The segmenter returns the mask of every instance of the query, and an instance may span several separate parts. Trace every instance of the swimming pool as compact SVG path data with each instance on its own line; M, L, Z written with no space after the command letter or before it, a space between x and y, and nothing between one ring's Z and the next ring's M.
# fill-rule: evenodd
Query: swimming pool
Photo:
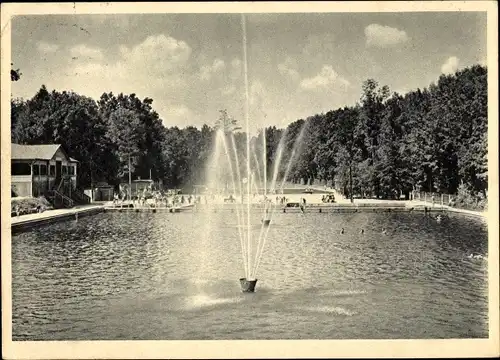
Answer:
M278 213L274 216L259 269L257 291L253 294L242 294L238 280L243 273L236 218L223 211L209 214L202 212L165 213L103 213L82 219L44 226L12 237L13 340L109 340L134 339L151 340L190 339L347 339L484 338L488 336L487 277L487 229L484 223L455 215L446 216L440 224L425 214L393 213L319 214ZM252 214L252 223L260 226L260 214Z

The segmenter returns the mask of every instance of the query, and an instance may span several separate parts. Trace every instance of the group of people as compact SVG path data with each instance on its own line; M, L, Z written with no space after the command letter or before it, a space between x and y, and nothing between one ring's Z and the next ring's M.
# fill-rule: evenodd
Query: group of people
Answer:
M384 235L388 235L388 232L386 228L382 228L381 234ZM364 234L365 232L365 231L362 227L359 231L359 234ZM340 234L345 234L345 229L342 227L340 231Z
M195 193L191 194L181 194L177 191L170 190L166 191L153 189L152 187L148 187L141 190L130 196L128 188L121 188L119 192L115 192L113 200L113 205L118 205L130 199L134 206L145 207L143 206L158 207L169 207L187 204L205 204L222 202L226 203L245 202L245 198L244 194L238 195L230 194L226 191L212 191L199 195ZM277 205L287 205L291 200L285 196L277 195L275 198L255 192L250 195L260 203L269 204L274 202ZM335 202L335 197L332 193L322 196L322 202ZM307 202L306 199L301 197L299 201L299 206L304 210ZM271 192L267 195L275 195L276 193Z
M282 197L278 196L277 195L276 200L277 205L278 203L282 205L287 203L289 200L289 199L283 196Z
M171 207L179 205L192 204L201 203L201 197L192 194L186 195L179 194L171 191L152 190L147 188L130 197L134 206L142 207L146 206L155 207ZM121 202L122 204L128 197L128 191L123 190L119 193L114 193L113 205L117 205Z
M322 202L325 203L333 203L337 202L335 200L335 195L333 194L329 194L327 195L323 195L322 198Z

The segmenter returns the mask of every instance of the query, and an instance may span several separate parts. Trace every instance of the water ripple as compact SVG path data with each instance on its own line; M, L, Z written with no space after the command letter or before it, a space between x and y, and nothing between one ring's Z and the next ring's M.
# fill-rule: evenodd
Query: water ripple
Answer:
M439 225L422 215L401 213L317 214L275 214L258 274L257 293L247 296L240 292L238 280L243 272L237 224L234 213L175 213L105 213L71 222L50 225L12 237L13 340L228 339L382 338L442 338L487 337L487 230L483 224L452 216ZM260 228L260 214L255 214L253 233L258 235ZM343 316L342 325L332 327L331 316ZM382 227L388 229L388 236L381 234ZM345 234L338 233L343 226Z

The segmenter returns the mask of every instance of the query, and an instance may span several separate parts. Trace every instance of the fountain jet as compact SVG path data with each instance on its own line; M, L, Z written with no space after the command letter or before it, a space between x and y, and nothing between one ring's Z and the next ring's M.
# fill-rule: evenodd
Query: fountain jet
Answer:
M248 257L247 261L250 272L252 268L252 245L251 241L250 218L250 144L249 121L249 97L248 74L247 49L246 20L245 15L242 13L243 51L244 78L245 94L245 114L246 136L246 156L247 194L247 247ZM248 273L248 277L250 277L252 273Z

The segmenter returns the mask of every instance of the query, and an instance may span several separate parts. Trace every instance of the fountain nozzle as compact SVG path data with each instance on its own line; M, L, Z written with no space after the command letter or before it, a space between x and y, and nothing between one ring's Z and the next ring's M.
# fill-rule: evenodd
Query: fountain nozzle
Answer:
M249 280L245 278L240 278L240 283L242 291L242 292L247 293L251 293L255 292L255 288L257 280L258 279Z

